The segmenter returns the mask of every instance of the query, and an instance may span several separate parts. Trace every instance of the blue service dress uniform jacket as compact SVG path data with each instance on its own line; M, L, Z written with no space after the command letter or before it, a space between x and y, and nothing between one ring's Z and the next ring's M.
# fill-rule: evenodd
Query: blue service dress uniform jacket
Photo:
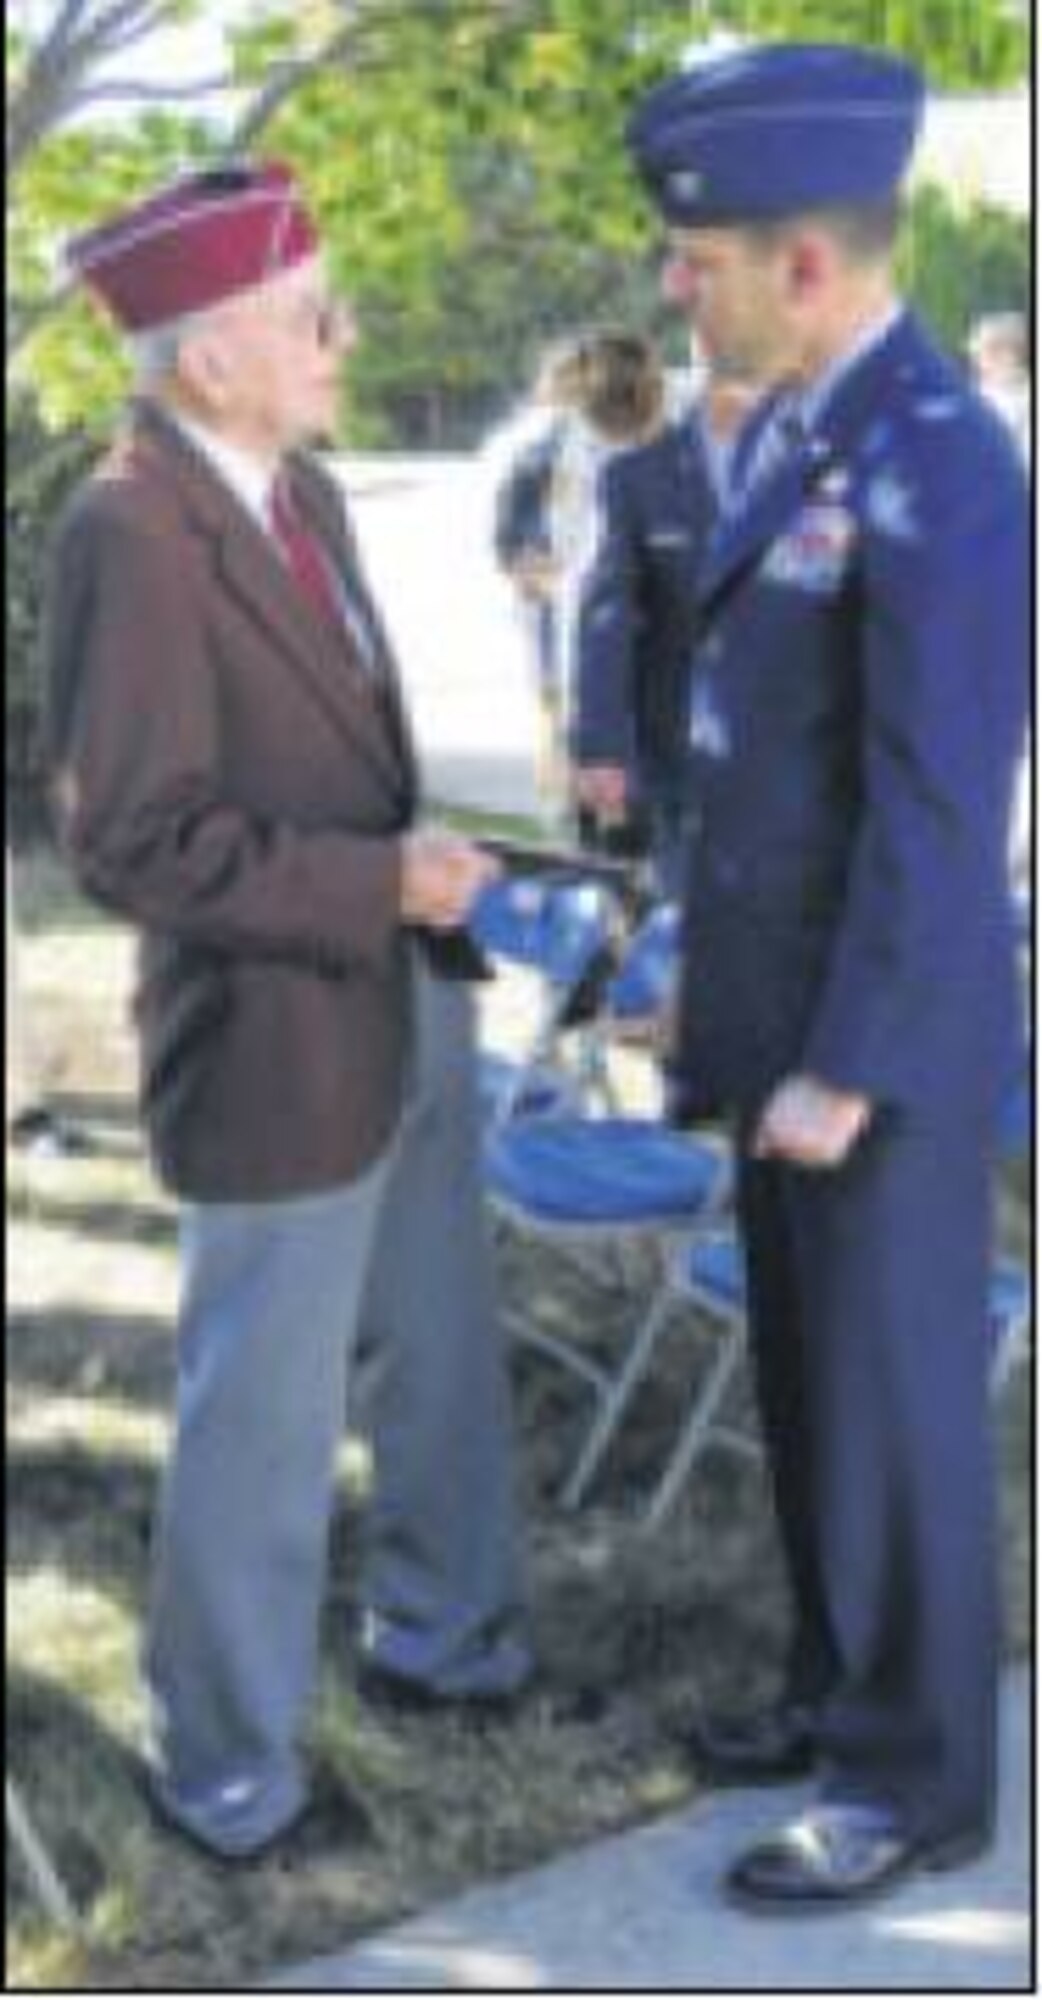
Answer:
M697 654L690 736L698 820L687 910L687 978L678 1066L689 1108L724 1102L754 1111L781 1075L798 1068L885 1105L923 1111L954 1095L984 1113L1016 1061L1018 1001L1007 871L1007 825L1027 705L1028 519L1024 476L1003 429L907 314L839 386L813 430L717 532L698 585L706 632Z
M705 628L696 661L691 723L696 829L691 850L677 1070L681 1111L731 1110L745 1132L780 1079L798 1071L870 1098L874 1115L846 1162L828 1173L742 1156L739 1197L748 1265L753 1363L796 1611L788 1692L817 1704L826 1794L896 1809L915 1838L987 1832L993 1809L998 1617L987 1364L991 1118L1020 1053L1017 977L1006 869L1008 813L1027 712L1029 518L1023 474L1003 429L907 313L838 380L822 412L718 530L699 583Z
M576 709L572 749L578 764L617 764L631 772L642 805L672 807L688 794L687 745L691 674L701 619L696 586L699 568L719 506L697 411L669 425L653 441L620 454L606 465L600 487L600 535L584 588L579 622Z

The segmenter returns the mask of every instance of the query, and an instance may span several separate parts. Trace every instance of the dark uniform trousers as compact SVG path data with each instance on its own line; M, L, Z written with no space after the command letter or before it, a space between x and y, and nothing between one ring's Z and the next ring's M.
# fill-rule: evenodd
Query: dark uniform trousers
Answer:
M795 1697L821 1703L820 1741L827 1781L844 1797L892 1803L910 1829L956 1831L990 1817L994 1792L994 1698L997 1667L992 1453L987 1391L988 1147L981 1130L955 1122L903 1129L883 1117L840 1171L822 1172L745 1158L739 1193L749 1268L754 1365L781 1530L797 1605L788 1681Z

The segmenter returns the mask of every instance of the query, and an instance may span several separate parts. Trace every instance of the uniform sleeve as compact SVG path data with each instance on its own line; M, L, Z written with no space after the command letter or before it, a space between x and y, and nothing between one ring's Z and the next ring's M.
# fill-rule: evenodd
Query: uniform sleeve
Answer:
M224 951L299 961L336 972L360 963L379 965L390 951L398 925L399 857L394 838L363 837L339 826L314 831L246 809L232 796L222 772L220 702L198 589L157 525L113 508L71 514L55 548L47 645L53 792L60 833L81 886L100 903L136 924Z
M994 935L998 903L1005 893L1005 859L1012 778L1027 711L1029 583L1026 492L1014 466L1001 454L960 449L956 440L920 469L884 464L866 488L863 560L861 819L836 940L803 1055L804 1070L879 1102L909 1105L959 983L986 975L989 959L980 941Z
M575 703L571 734L573 755L578 764L632 765L635 734L635 638L638 619L639 559L632 509L623 462L605 465L599 487L595 540L585 578L577 617Z

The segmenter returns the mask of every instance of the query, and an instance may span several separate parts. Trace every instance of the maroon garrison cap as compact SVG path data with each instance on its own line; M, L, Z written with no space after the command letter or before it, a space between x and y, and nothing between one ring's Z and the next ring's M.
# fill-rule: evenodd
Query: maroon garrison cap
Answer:
M316 253L319 246L318 230L302 199L290 169L280 162L232 164L182 177L68 243L65 254L70 271L94 292L126 331L136 334L202 311L235 294L262 284Z

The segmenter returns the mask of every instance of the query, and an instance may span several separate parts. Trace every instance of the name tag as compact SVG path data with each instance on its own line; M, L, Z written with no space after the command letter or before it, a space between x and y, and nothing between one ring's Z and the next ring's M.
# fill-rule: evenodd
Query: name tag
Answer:
M690 545L692 538L691 531L683 527L665 527L648 531L647 542L650 547L667 549L672 548L685 548Z
M847 572L857 532L856 522L850 512L838 503L822 500L804 507L793 527L774 544L761 567L760 576L766 580L798 588L816 595L831 595L837 592Z

